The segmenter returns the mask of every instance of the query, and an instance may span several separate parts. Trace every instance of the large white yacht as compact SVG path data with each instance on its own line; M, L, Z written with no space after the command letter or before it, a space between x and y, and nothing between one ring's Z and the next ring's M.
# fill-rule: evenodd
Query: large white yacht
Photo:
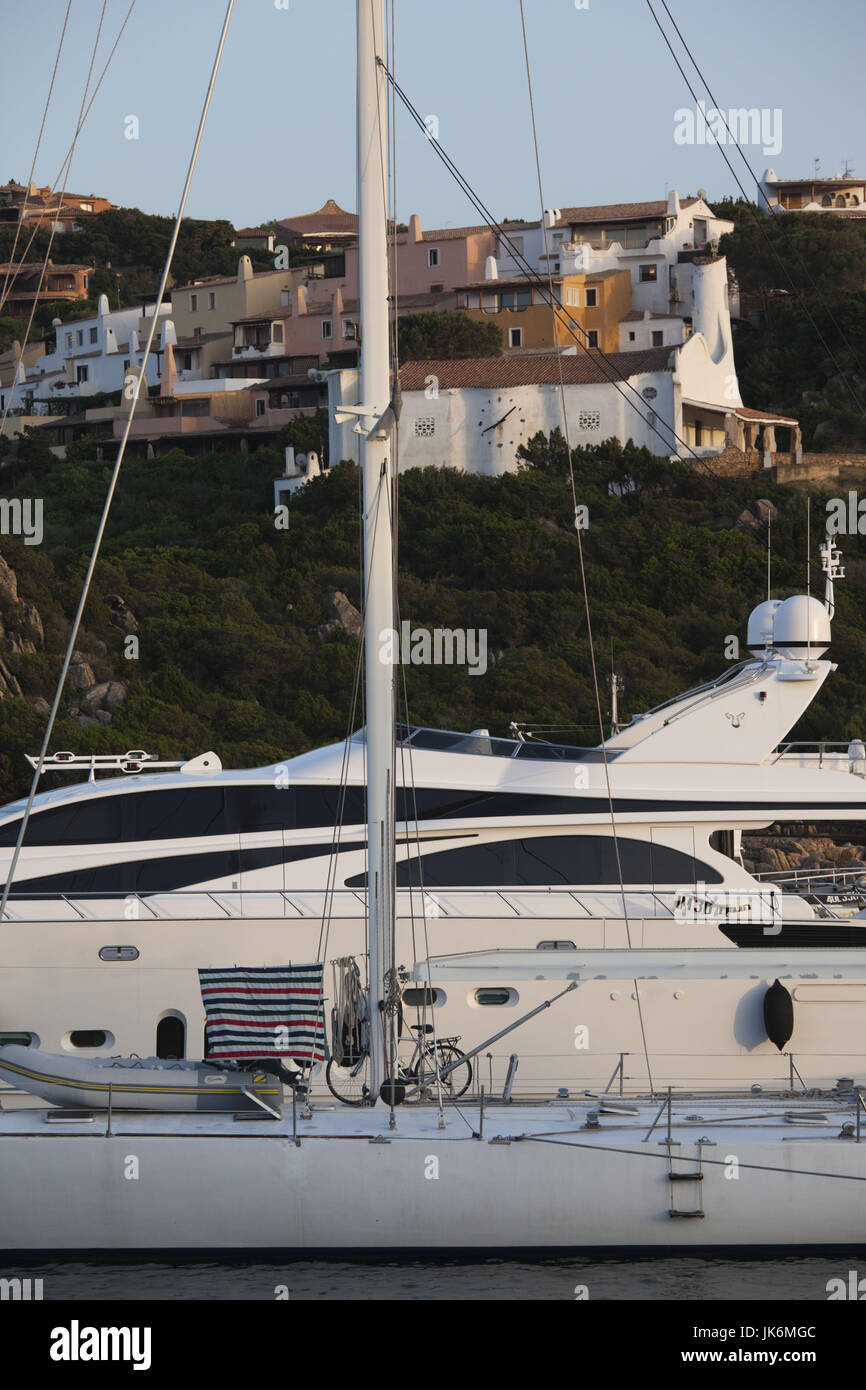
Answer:
M397 958L428 984L408 989L403 1003L435 1006L438 1032L479 1038L499 1031L550 997L552 977L582 981L568 1003L541 1012L483 1058L479 1076L498 1086L515 1047L522 1089L541 1090L558 1079L594 1087L613 1075L637 1083L762 1084L794 1075L822 1084L851 1069L863 1051L866 954L860 979L833 963L866 943L866 921L834 915L745 872L740 835L772 825L866 821L864 745L779 746L832 672L828 607L812 597L760 604L749 620L749 657L710 682L640 716L600 746L584 748L418 728L398 728ZM0 933L0 1037L55 1051L198 1057L203 1027L197 968L339 958L361 951L366 896L365 745L363 730L350 740L252 771L224 771L212 753L163 773L130 755L139 772L65 787L36 796ZM767 1035L763 998L777 976L794 999L794 1033L784 1056ZM24 807L16 802L0 818L0 854L8 867Z

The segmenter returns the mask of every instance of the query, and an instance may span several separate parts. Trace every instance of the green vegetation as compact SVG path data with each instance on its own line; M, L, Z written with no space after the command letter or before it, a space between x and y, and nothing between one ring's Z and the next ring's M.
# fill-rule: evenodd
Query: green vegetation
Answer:
M95 266L89 287L91 296L88 301L40 307L37 317L39 326L49 327L53 316L65 320L94 312L97 295L107 294L111 308L136 306L157 291L173 226L174 217L151 215L134 208L117 208L89 217L82 231L55 235L51 255L55 263L81 263ZM258 250L231 246L236 231L227 220L200 220L185 218L182 224L172 264L173 284L184 284L197 277L235 274L239 255L249 255L256 270L274 269L272 258ZM28 262L44 258L50 240L50 228L38 231L27 253ZM0 226L0 261L10 259L16 230L11 224ZM29 231L23 241L20 235L15 259L20 259L29 241ZM7 333L4 320L0 322L0 351Z
M326 595L340 589L359 605L359 477L354 465L343 462L291 501L289 530L276 530L271 508L274 450L248 455L225 453L191 459L178 450L158 459L126 462L79 642L98 680L123 679L130 691L110 725L80 726L65 714L51 742L54 749L121 752L138 746L166 757L190 756L213 746L228 766L260 765L344 736L358 644L341 631L323 638L314 631L327 620ZM482 677L456 667L404 667L410 721L506 734L510 720L560 726L566 740L598 742L586 619L564 444L536 436L520 472L496 479L431 468L400 476L400 616L416 625L487 629L488 669ZM779 509L774 526L774 591L783 595L803 587L807 515L803 495L758 480L719 483L703 471L610 442L574 454L578 500L589 507L590 526L582 535L599 677L604 683L614 646L627 717L725 668L726 635L744 636L747 615L766 590L765 531L737 521L763 495ZM110 469L78 454L72 461L19 467L16 495L44 498L45 539L40 548L4 538L2 554L18 575L20 597L38 608L45 628L45 649L15 652L0 638L0 654L25 696L0 700L0 801L21 793L28 782L23 753L37 751L46 718L33 705L37 696L50 701ZM833 652L841 667L801 726L798 737L863 735L866 643L861 617L866 599L866 564L855 537L845 543L848 576L839 586ZM124 634L109 622L108 594L121 595L139 622L140 659L124 659ZM826 498L813 496L812 535L817 541ZM0 615L11 631L15 616L3 600Z
M422 360L453 359L502 355L502 332L495 324L475 321L462 312L454 310L401 315L399 319L399 352L401 360Z
M794 415L802 424L806 448L866 452L866 226L827 214L792 213L769 216L741 201L713 204L721 216L735 218L735 231L721 239L719 248L736 275L742 296L758 314L760 324L744 324L735 336L735 356L743 399L751 406Z

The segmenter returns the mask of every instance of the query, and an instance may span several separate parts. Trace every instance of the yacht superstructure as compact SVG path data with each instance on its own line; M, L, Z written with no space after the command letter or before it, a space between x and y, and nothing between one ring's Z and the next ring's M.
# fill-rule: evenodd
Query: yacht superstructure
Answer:
M439 1030L476 1032L490 1019L518 1017L544 999L544 952L624 952L677 952L755 951L756 980L707 978L709 963L687 989L648 979L630 992L601 978L582 982L576 1007L591 1042L572 1051L570 1080L594 1081L626 1051L639 1069L676 1078L742 1081L776 1076L781 1061L763 1026L762 998L773 979L816 955L866 945L866 921L819 914L802 896L751 877L740 862L740 835L773 824L866 821L866 767L858 741L830 755L777 747L835 668L825 655L830 636L827 609L815 599L797 596L754 611L747 640L755 653L717 679L637 718L599 747L587 748L425 729L398 727L395 884L398 958L411 964L469 956L475 964L465 980L415 989L408 1000L436 1007ZM270 964L316 958L324 939L328 960L356 952L366 907L365 732L352 739L255 771L224 771L212 754L174 768L82 783L39 795L34 803L0 935L0 1033L53 1051L198 1054L203 1025L196 970L225 963ZM801 984L794 1040L800 1070L826 1079L862 1046L860 1022L866 995L866 956L861 981L846 978L844 986ZM520 1029L521 1087L544 1086L548 1055L562 1052L564 1018L554 1009ZM24 804L15 803L0 818L0 852L8 866ZM506 960L539 952L540 969L509 981ZM684 1028L696 1045L684 1058L672 1035ZM490 1063L491 1075L508 1065L506 1044ZM638 1027L637 990L641 989L647 1046Z

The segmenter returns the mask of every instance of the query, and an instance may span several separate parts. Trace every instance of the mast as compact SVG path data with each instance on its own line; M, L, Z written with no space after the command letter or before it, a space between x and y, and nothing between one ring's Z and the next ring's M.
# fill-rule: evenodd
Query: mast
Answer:
M382 419L390 403L386 199L387 103L386 79L376 60L384 51L384 0L357 0L357 195L358 199L361 350L360 389L364 423L360 433L364 518L365 659L368 868L367 921L369 952L370 1054L370 1092L375 1104L386 1076L383 1000L384 974L390 968L394 917L393 861L394 857L395 678L390 637L394 630L391 425Z

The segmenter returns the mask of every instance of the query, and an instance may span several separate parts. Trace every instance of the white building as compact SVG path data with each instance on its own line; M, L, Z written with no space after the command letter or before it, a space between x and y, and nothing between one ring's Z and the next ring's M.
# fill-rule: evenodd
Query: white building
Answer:
M20 365L9 404L11 410L33 407L36 413L50 413L50 407L39 402L55 402L122 390L127 374L141 370L144 350L154 311L154 305L110 311L107 296L100 295L96 315L64 323L54 320L55 343L53 351L39 356L31 366ZM175 340L170 304L163 304L160 310L160 322L145 372L147 385L155 385L159 379L157 354L167 343Z
M560 370L564 379L568 430L572 448L598 443L611 437L648 447L653 454L710 457L743 436L739 421L752 420L754 412L744 412L735 370L724 259L705 258L694 261L692 332L685 342L610 354L569 348L561 353L508 354L498 358L404 363L401 368L402 404L399 439L400 469L430 465L495 475L517 470L519 448L540 431L546 434L563 427ZM333 421L341 406L359 404L357 369L328 373L330 426L329 457L357 459L356 416Z
M560 274L597 273L614 269L627 269L631 275L631 310L682 319L691 316L694 304L692 261L713 253L720 237L733 231L733 221L717 217L701 195L681 202L675 190L663 201L548 209L543 220L507 234L516 249L537 273L547 275L548 267ZM498 261L499 277L511 277L525 272L504 240L500 242Z
M762 210L775 212L827 212L857 220L866 219L866 179L848 174L846 165L846 173L822 178L816 174L806 179L779 179L772 168L767 169L758 184L758 204Z

